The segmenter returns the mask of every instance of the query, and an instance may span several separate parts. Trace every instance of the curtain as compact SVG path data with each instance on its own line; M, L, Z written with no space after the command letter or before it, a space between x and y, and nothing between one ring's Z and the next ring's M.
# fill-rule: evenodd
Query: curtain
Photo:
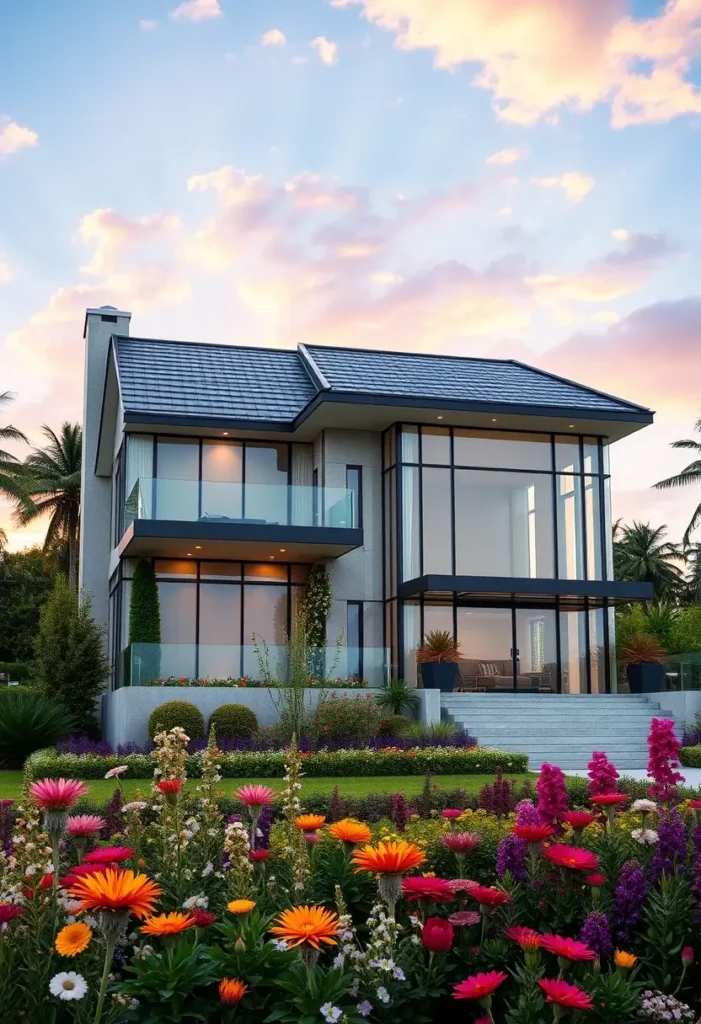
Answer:
M313 469L313 448L311 444L293 443L292 448L292 498L291 503L292 525L308 526L313 525L313 496L312 491Z
M136 518L150 519L152 514L153 443L153 436L130 434L127 438L125 480L125 526L129 525Z

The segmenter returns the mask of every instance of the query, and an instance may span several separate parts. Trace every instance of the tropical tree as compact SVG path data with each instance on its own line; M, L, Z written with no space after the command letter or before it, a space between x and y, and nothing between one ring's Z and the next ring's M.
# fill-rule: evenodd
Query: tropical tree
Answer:
M15 518L18 525L23 526L48 513L50 518L44 545L44 551L55 550L62 542L68 547L69 584L74 589L77 584L77 566L80 520L81 464L82 432L80 425L64 422L58 435L46 425L41 428L48 443L45 448L35 448L22 465L21 478L23 491L18 500Z
M22 486L18 478L18 471L21 464L15 456L0 448L0 493L16 500L21 498L23 494ZM17 428L9 424L0 428L0 442L13 441L28 443L25 435ZM0 409L11 401L14 397L11 392L0 393Z
M685 553L687 564L685 596L685 603L690 604L701 604L701 543L690 544Z
M649 582L653 584L657 601L674 601L685 583L684 575L679 563L684 561L684 555L676 545L664 539L667 533L666 525L654 528L649 524L634 522L630 526L620 525L620 521L614 527L614 562L617 579L634 582Z
M695 484L701 484L701 443L692 439L686 439L673 442L671 446L676 449L684 449L692 451L696 454L696 458L691 462L679 473L659 482L653 486L658 489L667 489ZM695 509L683 538L683 544L686 548L690 542L690 536L694 529L701 524L701 501ZM695 430L701 432L701 417L694 425Z

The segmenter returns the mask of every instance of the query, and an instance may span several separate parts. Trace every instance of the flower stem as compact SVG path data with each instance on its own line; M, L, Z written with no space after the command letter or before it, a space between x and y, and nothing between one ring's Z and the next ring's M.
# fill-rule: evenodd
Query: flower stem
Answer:
M93 1024L99 1024L102 1014L106 994L109 975L115 943L115 939L107 939L106 944L105 958L96 1010Z

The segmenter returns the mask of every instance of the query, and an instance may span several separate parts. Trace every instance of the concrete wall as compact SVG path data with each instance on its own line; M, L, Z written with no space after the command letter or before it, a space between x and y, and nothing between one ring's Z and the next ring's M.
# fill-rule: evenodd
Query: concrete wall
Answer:
M153 709L170 700L184 700L196 705L204 715L206 725L213 711L222 704L237 703L249 707L255 712L260 726L267 726L279 721L277 700L280 696L279 690L261 688L237 689L226 687L125 687L105 694L102 698L103 737L115 747L130 742L144 746L148 744L148 719ZM305 692L305 707L315 708L323 691L308 688ZM363 699L365 694L378 694L379 689L364 689L360 693L352 691L337 691L342 695L346 694Z
M694 719L697 712L701 712L701 691L681 691L679 692L662 692L646 694L650 699L659 703L662 711L668 713L674 717L677 727L677 733L681 736L684 728L693 725Z

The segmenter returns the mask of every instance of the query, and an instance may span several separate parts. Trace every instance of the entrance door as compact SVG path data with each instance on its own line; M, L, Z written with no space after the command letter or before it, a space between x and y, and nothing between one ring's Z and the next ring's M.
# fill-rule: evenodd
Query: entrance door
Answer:
M512 609L457 607L457 637L462 653L460 668L463 688L473 692L514 692L514 661Z
M516 608L515 613L515 627L517 654L516 690L522 692L532 691L545 693L558 692L557 649L557 620L555 611L546 609Z

